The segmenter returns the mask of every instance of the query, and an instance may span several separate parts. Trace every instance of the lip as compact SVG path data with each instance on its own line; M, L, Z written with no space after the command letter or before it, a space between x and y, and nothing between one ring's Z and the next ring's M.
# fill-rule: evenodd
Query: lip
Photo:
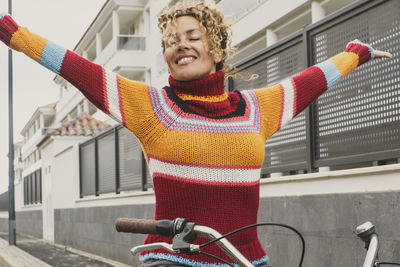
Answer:
M176 58L175 63L175 64L180 65L184 65L189 64L196 60L197 58L197 57L193 55L189 55L187 54L185 55L181 55ZM192 60L185 61L183 62L178 62L183 59L185 58L191 58Z

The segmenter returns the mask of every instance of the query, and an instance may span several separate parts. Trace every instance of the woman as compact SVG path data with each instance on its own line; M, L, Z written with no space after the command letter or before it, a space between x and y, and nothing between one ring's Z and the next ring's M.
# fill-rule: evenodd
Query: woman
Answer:
M159 89L121 77L20 27L8 16L0 16L0 39L15 50L21 51L67 80L84 93L87 98L99 108L121 123L136 135L141 143L152 175L156 200L155 219L171 219L182 217L199 224L209 226L222 233L256 222L259 202L259 184L260 172L264 157L264 145L267 139L306 107L322 93L360 65L377 57L389 57L390 54L374 50L370 47L357 41L350 43L344 52L322 63L307 69L298 75L270 88L229 93L224 92L224 75L228 74L229 68L225 63L229 50L229 28L221 12L202 3L178 1L176 5L165 9L159 17L159 24L162 34L162 46L170 75L169 86ZM214 259L203 255L177 256L162 250L142 253L143 266L222 266ZM252 229L229 239L255 266L268 266L267 257L258 240L256 229ZM217 247L209 246L204 251L230 261ZM167 238L149 235L145 243L171 241Z

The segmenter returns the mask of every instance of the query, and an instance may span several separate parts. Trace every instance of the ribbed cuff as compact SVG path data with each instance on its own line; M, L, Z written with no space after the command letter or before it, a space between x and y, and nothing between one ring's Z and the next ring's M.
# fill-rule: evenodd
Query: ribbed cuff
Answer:
M345 50L347 52L351 52L356 53L359 57L359 61L358 66L363 64L369 61L374 59L374 49L368 44L363 43L359 41L351 41L353 42L349 42Z
M17 30L19 27L12 18L8 15L0 14L0 40L6 44L8 46L10 45L10 41L12 36Z

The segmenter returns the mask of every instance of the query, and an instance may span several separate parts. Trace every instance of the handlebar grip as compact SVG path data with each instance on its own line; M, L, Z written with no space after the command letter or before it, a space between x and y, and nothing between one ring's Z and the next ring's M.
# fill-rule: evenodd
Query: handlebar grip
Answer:
M117 231L120 232L132 233L153 234L158 234L156 224L157 226L157 221L149 219L145 219L125 218L118 218L115 222L115 226Z

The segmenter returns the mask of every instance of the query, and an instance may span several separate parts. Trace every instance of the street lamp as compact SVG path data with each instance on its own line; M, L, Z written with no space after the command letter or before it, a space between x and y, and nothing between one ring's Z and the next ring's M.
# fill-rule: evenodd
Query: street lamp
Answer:
M16 245L16 236L15 205L15 201L14 178L14 157L13 124L13 84L12 51L10 48L8 52L9 74L9 92L8 90L9 95L8 99L9 117L9 172L9 245ZM8 0L8 13L12 16L12 0Z

